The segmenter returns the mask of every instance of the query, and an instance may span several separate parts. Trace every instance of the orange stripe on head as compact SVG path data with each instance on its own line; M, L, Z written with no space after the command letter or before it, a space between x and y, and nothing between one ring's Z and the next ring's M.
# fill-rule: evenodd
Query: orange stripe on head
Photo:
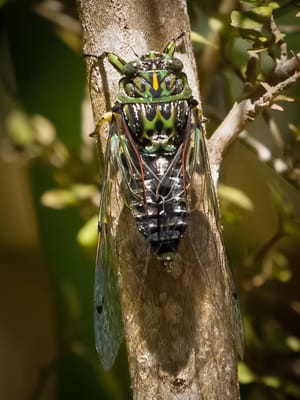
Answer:
M153 72L152 77L152 85L154 90L158 90L159 88L159 84L157 74L156 72Z

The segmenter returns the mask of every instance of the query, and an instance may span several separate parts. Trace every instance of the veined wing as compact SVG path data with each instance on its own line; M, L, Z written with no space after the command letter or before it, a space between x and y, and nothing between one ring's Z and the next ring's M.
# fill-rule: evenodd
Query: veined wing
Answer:
M194 207L201 212L206 219L211 221L215 220L214 224L218 233L214 233L202 226L201 227L209 237L206 241L206 245L198 244L203 238L203 232L194 233L190 230L189 235L196 262L201 270L202 279L205 281L206 290L215 310L214 318L222 320L227 327L236 350L240 357L243 358L244 334L240 309L235 285L227 258L225 253L221 252L218 248L224 248L218 204L211 175L203 128L201 121L200 111L195 107L191 109L190 122L190 136L186 147L183 164L186 176L187 184L193 180L193 185L197 186L196 191L196 195L197 199ZM210 263L211 256L207 254L207 250L211 251L213 247L218 259L218 263ZM224 299L224 303L220 304L219 299ZM212 243L217 241L219 244L213 246ZM206 260L206 264L201 260ZM223 295L219 296L222 291Z
M113 152L114 141L117 136L115 129L114 119L111 124L105 157L104 172L99 213L99 235L96 262L94 296L94 316L96 347L103 366L105 370L109 370L113 365L123 338L123 329L121 309L119 297L117 274L117 265L114 242L112 234L111 198L112 192L112 181L115 177Z

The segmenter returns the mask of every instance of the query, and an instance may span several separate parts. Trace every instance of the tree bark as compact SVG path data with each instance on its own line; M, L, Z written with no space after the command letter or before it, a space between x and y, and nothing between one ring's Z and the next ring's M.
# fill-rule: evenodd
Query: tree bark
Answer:
M121 263L118 273L126 344L134 399L180 399L235 400L240 398L237 375L237 351L241 352L242 342L239 330L239 312L219 226L218 215L211 212L213 204L207 201L202 208L193 210L189 227L181 242L177 257L171 267L166 269L149 252L142 236L137 230L130 212L126 207L122 208L122 201L117 193L112 202L112 212L117 222L115 239L118 243ZM185 2L181 0L145 1L122 0L109 2L90 0L79 0L78 4L84 39L84 52L98 56L106 51L114 52L129 61L135 58L134 52L141 55L150 50L161 51L169 40L176 37L183 31L190 32L189 20ZM104 61L102 65L95 64L92 59L87 59L90 90L96 122L104 112L111 109L117 95L119 75ZM192 50L187 34L176 54L182 60L195 98L199 99L197 80ZM203 185L200 177L196 177L194 191L195 200L202 196ZM106 146L107 135L102 134L102 147ZM217 181L217 170L213 180Z

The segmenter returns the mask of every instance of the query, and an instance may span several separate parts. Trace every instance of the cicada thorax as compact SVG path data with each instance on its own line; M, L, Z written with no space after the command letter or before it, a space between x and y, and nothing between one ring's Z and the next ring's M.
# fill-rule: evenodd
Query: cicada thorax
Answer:
M135 219L138 229L149 243L157 256L165 263L172 261L177 250L179 242L187 225L187 217L189 206L187 187L189 183L189 177L186 176L183 162L185 143L189 134L187 129L190 112L190 105L188 100L184 99L171 102L149 103L137 103L121 105L124 118L126 135L125 135L128 145L123 153L122 166L124 177L126 201L130 208Z
M123 111L126 122L138 149L141 153L152 154L170 154L174 155L176 151L184 139L188 114L189 110L189 105L187 100L177 100L172 102L152 103L145 103L127 104L123 105Z

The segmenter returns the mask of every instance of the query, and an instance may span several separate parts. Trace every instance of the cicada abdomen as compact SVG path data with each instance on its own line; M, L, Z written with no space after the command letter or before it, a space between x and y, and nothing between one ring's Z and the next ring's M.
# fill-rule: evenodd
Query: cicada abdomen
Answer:
M191 105L188 99L169 102L127 104L119 107L121 114L115 117L124 118L122 140L120 142L119 161L123 174L123 193L135 219L138 229L150 244L154 252L163 263L171 262L174 258L181 238L187 225L187 216L189 209L189 190L190 177L185 171L185 161L190 142L190 115Z

